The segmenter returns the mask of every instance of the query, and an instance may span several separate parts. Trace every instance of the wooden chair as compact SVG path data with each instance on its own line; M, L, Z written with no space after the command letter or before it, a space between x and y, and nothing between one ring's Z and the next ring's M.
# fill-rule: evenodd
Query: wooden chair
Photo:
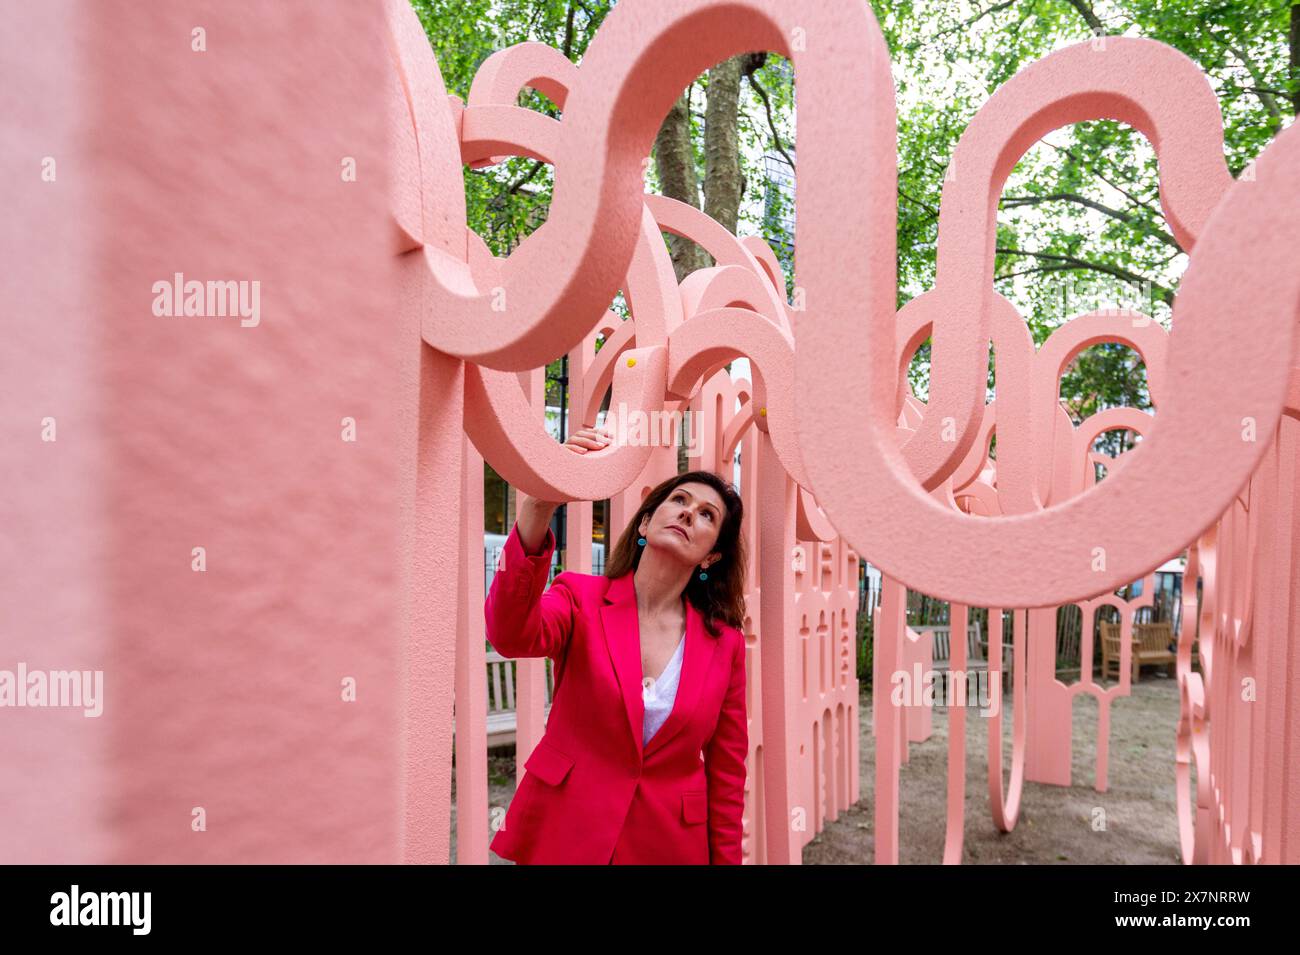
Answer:
M927 625L910 628L916 632L931 632L933 640L932 668L946 681L950 664L950 625ZM977 621L971 621L967 629L967 661L966 668L968 672L986 671L988 667L988 642L982 633L982 629ZM1002 686L1008 686L1011 678L1011 657L1005 653L1002 680Z
M932 665L935 670L947 670L950 664L950 625L924 625L910 628L917 633L929 632L933 634L933 656ZM967 658L967 668L973 670L987 668L987 663L984 656L984 645L980 638L980 628L977 622L973 622L968 625Z
M1168 675L1174 677L1177 657L1176 649L1169 649L1174 640L1172 622L1134 624L1131 657L1131 681L1135 683L1139 680L1141 666L1166 666ZM1101 622L1103 661L1103 676L1118 680L1121 649L1121 626L1117 623ZM1193 660L1198 657L1193 647Z

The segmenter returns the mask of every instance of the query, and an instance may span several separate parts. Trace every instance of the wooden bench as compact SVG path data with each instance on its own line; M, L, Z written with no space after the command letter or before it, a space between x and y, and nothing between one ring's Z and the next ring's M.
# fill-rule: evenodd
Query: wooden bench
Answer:
M936 670L945 670L949 668L951 655L950 649L950 625L924 625L910 628L919 633L930 632L933 636L933 648L932 667ZM984 646L978 622L971 622L967 629L967 668L971 670L987 669Z
M515 667L516 660L504 657L496 651L490 650L486 653L488 701L487 726L488 748L513 745L516 740ZM553 689L553 674L551 661L547 659L546 701L545 712L549 714Z
M933 653L931 667L945 679L950 666L951 653L950 640L950 625L925 625L909 628L916 632L931 632L933 641ZM967 672L987 671L988 667L988 640L983 634L978 620L968 623L967 634ZM1001 683L1003 688L1010 686L1012 675L1012 658L1010 652L1011 645L1009 641L1005 645Z
M1131 657L1131 681L1137 683L1142 666L1165 666L1170 677L1174 676L1177 656L1176 649L1169 649L1174 640L1172 622L1134 624ZM1121 627L1120 623L1100 622L1102 640L1103 676L1109 680L1113 676L1118 681L1121 653Z

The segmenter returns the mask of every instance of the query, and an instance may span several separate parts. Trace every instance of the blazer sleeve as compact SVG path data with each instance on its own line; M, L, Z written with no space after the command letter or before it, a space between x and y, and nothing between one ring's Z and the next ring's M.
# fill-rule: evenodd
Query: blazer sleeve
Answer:
M577 597L570 587L567 573L558 574L548 590L546 585L556 540L553 530L549 527L540 553L530 556L523 547L516 523L507 538L485 602L486 636L491 645L504 657L561 657L565 652L572 630Z
M707 782L708 834L711 865L729 864L738 865L742 863L743 810L748 748L747 718L745 700L746 682L745 647L742 635L732 661L729 685L715 730L705 748L705 766Z

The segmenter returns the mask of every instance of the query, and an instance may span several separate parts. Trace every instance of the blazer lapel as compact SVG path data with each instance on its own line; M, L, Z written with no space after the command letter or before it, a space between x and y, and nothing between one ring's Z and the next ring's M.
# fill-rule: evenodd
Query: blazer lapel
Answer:
M634 585L633 572L629 572L612 580L606 589L605 604L600 611L603 633L622 694L629 726L638 757L642 755L642 739L644 723L644 706L641 694L641 666L639 624Z
M630 730L637 753L643 759L666 743L689 722L698 701L718 640L707 635L701 613L686 600L686 631L680 677L673 707L667 719L647 744L643 745L644 717L640 636L633 570L609 582L600 614L604 637L620 687Z

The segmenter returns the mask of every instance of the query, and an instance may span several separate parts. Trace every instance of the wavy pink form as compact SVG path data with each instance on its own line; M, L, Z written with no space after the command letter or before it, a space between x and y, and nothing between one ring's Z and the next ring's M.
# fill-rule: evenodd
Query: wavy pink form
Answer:
M394 50L413 134L395 140L397 247L421 292L424 340L465 363L466 429L489 460L527 493L568 500L607 496L650 479L646 454L622 449L568 456L540 429L517 374L607 334L579 406L589 422L606 387L642 411L693 396L726 360L743 355L754 364L754 383L715 439L725 461L746 432L759 439L762 500L796 515L799 540L832 541L838 528L898 581L954 602L953 621L964 623L964 604L1042 608L1079 601L1087 618L1116 586L1137 579L1204 530L1197 567L1213 578L1216 547L1229 554L1208 619L1236 660L1249 653L1262 508L1237 495L1266 454L1266 443L1241 440L1243 419L1272 435L1282 412L1300 416L1293 327L1299 288L1279 250L1294 248L1300 196L1279 170L1296 165L1296 135L1288 130L1261 156L1254 180L1233 184L1224 165L1218 103L1194 63L1160 43L1111 37L1059 51L1013 77L981 110L959 144L941 215L937 287L893 315L893 113L889 67L878 27L865 8L748 0L721 6L624 0L601 28L581 67L535 43L500 52L485 63L464 106L446 97L413 16L395 28ZM1122 119L1149 136L1159 157L1162 205L1177 238L1192 254L1170 334L1132 314L1082 316L1036 351L1015 308L992 291L993 215L1005 178L1028 146L1053 127L1094 118ZM772 48L794 60L802 98L797 283L809 311L790 314L777 261L760 239L737 240L697 210L640 192L643 157L674 94L701 70L733 52ZM485 166L507 155L529 155L555 164L556 186L549 220L505 260L493 260L464 226L458 162ZM1100 340L1125 342L1143 354L1160 419L1115 408L1073 428L1056 401L1061 371L1080 350ZM1029 740L1018 717L1010 789L1003 791L999 723L990 727L990 792L996 825L1014 826ZM1179 651L1185 730L1180 733L1180 772L1205 749L1209 702ZM962 711L953 712L945 861L960 858L963 794ZM927 335L934 335L933 390L928 406L895 392L903 359ZM1150 435L1094 488L1090 446L1098 433L1120 426ZM660 228L695 240L719 262L676 286L658 235ZM1026 616L1017 611L1014 643L1017 717L1036 692L1025 664ZM883 749L878 762L877 813L896 812L897 749ZM1121 685L1102 694L1087 678L1069 689L1102 699L1097 783L1105 787L1105 701L1129 689L1125 665ZM513 105L521 87L537 88L565 110L559 122ZM998 361L999 401L983 406L988 341ZM1227 840L1238 858L1260 855L1259 827ZM866 395L868 415L845 424L842 411L846 390ZM634 321L612 324L607 305L622 284ZM878 859L896 855L896 817L878 831ZM897 717L881 707L882 738L899 741ZM1224 648L1201 646L1206 683ZM795 483L792 495L774 487L774 460ZM898 660L892 637L878 651L878 666ZM997 467L986 456L994 428L1000 437ZM964 640L953 640L953 667L964 666ZM1245 831L1240 819L1225 819L1217 832ZM1201 792L1198 807L1221 797ZM779 606L768 624L789 618Z

